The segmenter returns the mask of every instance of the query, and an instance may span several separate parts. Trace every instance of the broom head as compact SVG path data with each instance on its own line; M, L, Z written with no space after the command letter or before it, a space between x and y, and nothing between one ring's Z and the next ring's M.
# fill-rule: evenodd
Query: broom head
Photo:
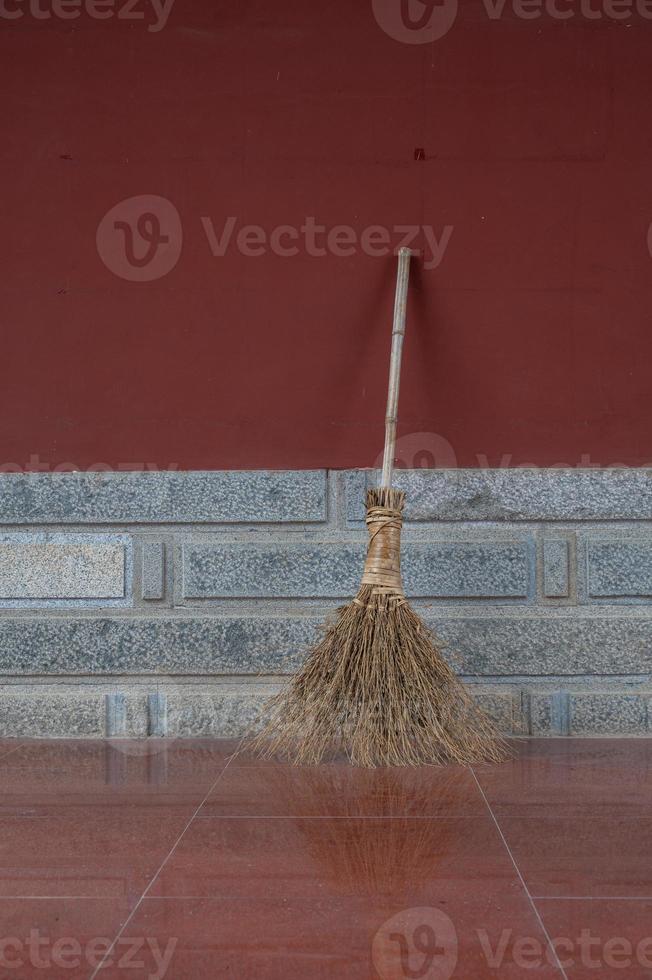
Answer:
M280 755L297 764L318 764L327 752L344 751L352 764L365 767L463 764L503 761L507 745L449 666L435 637L409 605L403 593L400 571L400 536L405 495L400 491L380 488L367 492L367 524L371 538L360 590L352 602L339 610L336 622L327 627L321 641L309 651L304 664L285 689L269 700L263 711L263 727L248 746L265 757Z

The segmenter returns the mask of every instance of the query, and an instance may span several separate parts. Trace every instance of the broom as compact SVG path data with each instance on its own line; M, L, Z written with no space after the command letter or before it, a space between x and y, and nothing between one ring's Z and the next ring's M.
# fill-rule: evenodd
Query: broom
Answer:
M466 765L485 761L500 762L505 756L507 747L490 720L482 712L441 654L439 642L409 605L403 590L400 568L400 537L405 494L392 488L400 376L411 252L405 247L399 253L381 487L367 491L366 499L369 545L360 588L352 602L338 611L337 622L327 627L322 640L309 651L304 663L287 688L271 698L263 709L261 730L248 745L265 758L280 754L296 764L318 764L328 751L343 749L352 764L365 767L455 763Z

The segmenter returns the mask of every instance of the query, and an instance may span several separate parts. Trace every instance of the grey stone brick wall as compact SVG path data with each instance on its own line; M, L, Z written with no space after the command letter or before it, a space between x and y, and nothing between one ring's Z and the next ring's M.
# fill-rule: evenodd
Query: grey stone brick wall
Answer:
M260 705L295 668L325 619L357 589L365 553L364 492L378 477L372 471L168 473L0 474L0 737L237 735L254 724ZM507 732L528 735L646 735L652 729L652 475L649 470L503 470L399 471L396 482L408 492L404 538L404 580L414 604L446 645L446 653L485 707Z

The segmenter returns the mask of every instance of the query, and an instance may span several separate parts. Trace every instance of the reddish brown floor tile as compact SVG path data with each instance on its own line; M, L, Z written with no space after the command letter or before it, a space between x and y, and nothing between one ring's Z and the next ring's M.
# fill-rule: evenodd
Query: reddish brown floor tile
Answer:
M121 899L68 899L65 903L46 899L0 899L1 938L0 943L0 975L3 979L13 977L17 980L38 980L42 978L81 980L90 976L107 951L108 946L130 914L133 906Z
M534 912L525 898L497 897L476 890L465 896L443 892L441 899L435 906L406 909L389 901L344 899L270 901L266 898L236 899L144 899L125 931L125 936L144 937L160 949L173 949L168 977L207 980L222 977L273 980L368 980L403 980L407 977L456 977L482 980L499 976L505 980L522 980L524 975L519 941L537 945L541 962L536 972L537 980L551 980L562 975L546 961L546 939ZM116 967L101 971L98 975L109 980L127 975Z
M57 807L17 810L14 816L0 815L0 896L56 896L132 898L140 895L167 855L195 811L186 807L131 806L102 804L94 807Z
M576 765L566 759L560 763L556 755L514 759L501 766L479 769L476 774L491 806L497 814L545 815L553 813L558 816L582 818L586 816L609 815L626 811L629 815L648 814L652 807L652 756L635 764L625 759L622 752L611 757L585 758Z
M463 768L379 769L356 769L347 765L340 764L313 768L271 767L228 767L202 808L201 816L338 816L343 817L382 816L445 817L455 815L485 815L486 806L471 772Z
M181 897L228 896L288 899L350 896L365 897L384 896L404 904L427 904L438 897L441 887L462 892L477 888L497 893L522 891L516 872L493 821L487 816L456 819L372 818L212 818L195 820L161 871L150 895Z
M609 816L587 816L581 819L552 816L501 816L498 823L532 896L593 896L598 897L637 896L652 897L652 816L640 817L620 816L615 808Z
M586 980L597 977L608 977L614 980L641 980L652 977L652 900L612 900L585 901L551 900L539 901L538 907L550 936L555 941L569 980Z
M557 765L569 765L576 766L585 764L643 768L649 768L652 764L652 739L648 738L535 738L511 740L511 745L516 759L523 764L532 761L546 760ZM489 770L493 766L478 766L477 772Z
M248 748L246 740L222 740L223 744L231 749L230 760L230 768L261 768L288 767L288 760L278 755L268 758L253 752ZM345 753L339 750L333 750L324 754L321 765L342 764L348 765L348 760Z
M148 738L144 739L117 739L95 740L72 739L64 740L29 740L14 744L19 750L16 763L30 768L41 766L59 770L73 769L78 772L103 773L106 768L106 759L113 753L120 753L134 760L140 760L144 763L164 753L172 764L176 760L183 761L183 772L192 772L197 765L210 765L213 771L217 771L226 764L232 754L231 743L215 739L170 739Z
M184 742L170 742L159 738L138 741L118 740L99 742L93 741L29 742L0 759L0 814L21 805L77 805L94 804L101 798L130 803L152 801L199 805L224 768L226 755L218 743L217 748L208 743Z
M316 768L298 769L233 753L238 743L195 740L151 741L0 743L0 893L1 937L19 937L33 926L53 939L114 939L131 908L135 910L109 964L97 977L214 978L373 980L421 975L429 955L436 977L518 980L561 976L545 947L546 937L519 872L556 935L582 934L583 924L608 937L638 943L645 937L652 896L651 742L619 740L534 740L518 744L516 758L502 767L476 769L482 792L470 769L360 770L339 761ZM581 961L571 965L567 976L647 977L651 971L587 972ZM51 971L52 976L91 976L81 966ZM27 962L18 980L49 974ZM623 901L589 901L585 896L621 896Z

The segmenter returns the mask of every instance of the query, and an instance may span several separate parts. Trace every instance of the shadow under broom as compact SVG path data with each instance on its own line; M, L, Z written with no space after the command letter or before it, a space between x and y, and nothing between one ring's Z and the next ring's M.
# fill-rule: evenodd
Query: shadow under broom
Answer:
M508 753L503 739L443 658L437 639L408 604L403 590L400 568L400 536L405 495L392 487L401 363L405 327L411 251L400 249L393 327L382 486L367 492L368 551L360 589L351 603L339 610L337 621L326 628L324 638L309 652L303 665L285 689L270 699L262 710L262 729L247 745L264 758L280 754L296 764L318 764L327 752L343 750L352 764L365 767L464 764L502 761Z

